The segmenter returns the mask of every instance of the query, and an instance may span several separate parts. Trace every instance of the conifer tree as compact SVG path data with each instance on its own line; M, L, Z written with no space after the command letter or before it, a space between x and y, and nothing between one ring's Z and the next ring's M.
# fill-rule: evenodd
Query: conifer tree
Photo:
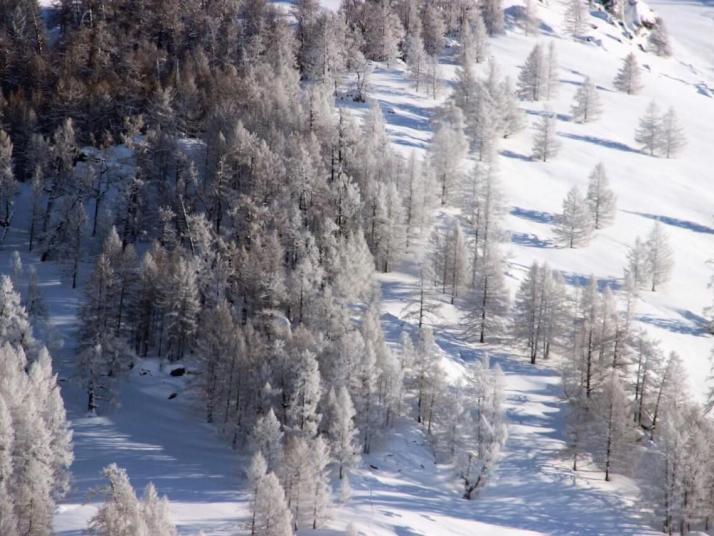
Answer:
M328 433L331 443L333 457L338 465L338 475L341 480L347 476L347 471L359 461L359 450L355 440L359 433L354 424L355 411L348 389L344 385L339 387L337 393L331 388L328 397L328 404L330 408L330 419L328 427Z
M557 139L556 130L556 123L557 119L554 113L547 109L544 114L541 116L536 124L536 132L534 136L533 151L533 158L544 162L556 156L560 147L560 143Z
M586 200L580 193L577 187L573 186L569 191L563 202L563 212L559 215L557 225L554 232L559 241L564 247L573 248L587 244L592 234L592 216Z
M629 94L637 94L642 89L641 78L641 70L634 53L629 53L623 61L623 63L614 80L614 85L617 90Z
M669 281L674 262L673 259L673 253L669 244L668 236L662 228L660 222L656 221L649 235L645 246L647 253L646 260L647 272L650 277L650 290L655 293L657 287Z
M586 24L587 12L585 7L581 0L569 0L566 9L564 22L566 31L574 38L582 37Z
M615 216L616 204L616 196L609 187L609 183L603 163L598 163L590 175L586 197L592 217L592 222L595 230L601 229L606 226L611 224Z
M292 525L292 516L286 500L285 493L281 484L274 472L268 470L264 459L260 453L256 453L252 460L248 473L252 494L252 507L250 527L250 536L289 536L293 534Z
M601 108L600 99L596 87L591 79L588 76L576 92L574 102L571 108L571 113L575 121L581 123L586 123L594 120L598 118L601 112Z
M659 17L656 20L655 24L648 37L648 45L651 50L655 52L658 56L669 57L673 54L668 32L663 19Z
M662 117L661 122L661 135L660 148L663 155L667 158L672 158L676 156L686 144L686 140L674 110L671 106Z
M662 119L659 113L659 108L655 102L651 101L647 108L645 113L640 119L638 127L635 133L635 141L642 145L644 149L651 157L657 154L662 143Z

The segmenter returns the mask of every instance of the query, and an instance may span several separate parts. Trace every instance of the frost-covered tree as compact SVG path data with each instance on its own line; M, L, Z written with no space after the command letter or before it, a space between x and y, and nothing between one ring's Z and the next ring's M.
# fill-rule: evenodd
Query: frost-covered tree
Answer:
M576 92L573 104L571 108L571 113L575 121L581 123L586 123L594 120L598 118L602 109L598 92L593 81L588 76Z
M159 497L158 493L153 483L149 483L144 491L142 503L142 512L147 528L148 534L158 536L177 536L176 528L171 520L169 510L169 503L167 497Z
M416 91L419 92L423 82L426 78L427 64L427 54L424 48L424 43L420 35L416 34L412 34L407 37L406 48L406 60L410 75L414 82L416 87Z
M633 452L630 442L632 438L629 410L629 402L621 382L616 372L612 371L595 403L600 429L600 451L604 467L606 482L611 480L613 471L620 470L627 467L628 458Z
M655 293L657 287L669 281L674 262L672 251L667 234L663 229L659 221L656 221L651 230L648 236L645 246L647 252L646 259L647 272L650 278L650 290Z
M563 202L563 211L558 217L554 233L562 246L572 248L585 245L589 242L592 232L593 226L592 215L587 200L581 195L577 186L573 186L569 191Z
M99 536L148 536L149 532L142 512L141 503L129 481L126 471L113 464L104 468L104 475L109 482L106 492L108 498L90 521L89 526L90 533Z
M254 455L248 471L248 475L252 496L250 530L251 536L289 536L293 534L292 525L292 516L286 500L285 492L278 478L273 471L269 471L265 460L259 452Z
M282 444L283 434L280 423L277 418L272 408L270 408L265 415L262 415L258 418L249 438L251 446L254 452L260 453L267 464L267 469L274 472L278 470L282 462Z
M331 443L332 455L338 466L338 475L340 479L345 478L349 469L359 461L359 447L356 441L359 433L354 424L355 410L348 389L343 385L336 391L331 388L328 396L329 416L328 433Z
M164 320L163 325L166 342L167 354L170 360L177 360L182 358L187 350L191 349L193 345L193 338L197 325L197 315L200 309L199 296L197 282L197 272L195 262L192 258L187 258L175 252L171 257L168 266L168 272L161 281L159 300L163 311Z
M172 536L177 535L176 528L170 518L168 500L159 496L153 484L148 483L142 500L138 499L125 470L112 464L104 468L104 474L109 482L105 490L106 500L89 523L89 533L99 536Z
M657 56L670 57L672 54L672 49L668 31L662 18L658 17L656 20L655 24L648 37L648 46Z
M566 317L566 294L563 280L559 274L551 270L547 264L540 265L534 262L531 266L526 277L521 284L515 298L513 318L513 332L515 337L524 343L528 350L531 363L535 365L537 357L548 358L557 338L562 334Z
M124 372L129 369L133 362L133 353L124 339L117 336L114 330L114 311L113 307L116 302L117 278L107 253L100 253L85 289L85 301L80 310L81 324L79 338L79 370L85 384L87 395L87 408L89 412L96 412L100 400L111 400L113 381Z
M471 22L466 21L462 26L461 31L461 44L462 46L460 60L462 66L469 66L472 62L481 63L486 60L488 47L488 33L482 16L480 12L475 14Z
M501 122L501 134L505 139L517 133L524 129L527 123L524 110L519 107L510 79L507 77L500 82L496 97L496 104Z
M12 457L14 442L14 433L12 419L9 409L2 396L0 396L0 533L9 536L18 536L17 527L17 521L14 510L14 505L12 497L10 494L10 486L13 469L12 465L13 461Z
M489 35L494 35L503 33L504 29L504 12L501 0L484 0L480 5L482 16Z
M548 100L557 96L560 81L558 73L559 69L559 65L555 45L555 41L551 40L548 47L548 53L546 58L545 85L545 92L544 97Z
M548 70L547 62L540 44L536 44L529 54L524 64L521 66L517 82L517 95L521 100L534 101L538 101L546 98L546 93Z
M441 121L436 128L429 151L429 161L430 169L440 186L440 194L441 204L445 205L453 195L455 186L460 183L461 168L468 149L468 144L464 135L462 114L457 109L448 115L457 118L453 121Z
M0 341L21 348L30 356L34 355L36 343L26 309L22 304L20 296L13 284L9 276L4 275L0 277Z
M471 311L467 323L467 330L481 343L485 342L487 337L497 337L503 330L505 321L510 305L510 297L504 281L505 265L498 242L492 241L482 245L478 266L475 271L474 290L469 306Z
M539 24L538 11L538 3L534 0L526 0L525 2L523 18L523 24L525 35L528 36L533 35L537 33Z
M648 256L648 249L646 243L638 236L633 245L628 249L627 258L626 274L631 280L635 288L644 288L650 281L651 276L649 271Z
M327 468L329 463L329 449L323 437L319 436L313 439L308 439L301 437L292 437L287 441L285 451L285 460L282 472L285 492L293 520L293 528L296 530L309 527L315 529L322 526L331 503L329 483L329 473Z
M299 353L293 364L291 383L291 390L287 395L287 416L288 428L294 433L298 432L305 437L313 437L317 432L320 421L322 417L318 412L318 406L322 390L320 374L315 353L308 350L304 350Z
M589 178L588 188L586 198L592 217L592 221L594 229L598 230L611 224L615 217L616 205L616 197L613 191L609 187L609 181L603 164L600 163L596 165Z
M640 118L638 126L635 133L635 141L644 147L643 148L650 156L654 156L658 153L662 143L662 119L659 113L659 109L655 101L651 101L646 110L644 115Z
M662 115L660 126L661 130L660 151L667 158L672 158L677 155L686 144L686 139L682 129L679 125L675 110L671 107Z
M564 28L573 38L577 38L583 35L586 27L588 12L582 0L568 0L564 18Z
M467 399L466 423L467 435L464 447L458 455L461 479L464 483L464 498L471 500L476 490L485 484L490 471L497 460L507 434L504 413L504 384L503 373L498 365L491 366L487 355L469 365L467 373L466 395Z
M441 54L444 46L444 37L446 33L446 28L442 10L438 8L436 4L432 3L427 3L422 10L421 14L422 36L426 53L432 57L436 57Z
M556 129L557 119L555 113L547 109L544 114L539 118L535 126L536 130L533 142L533 158L544 162L556 156L560 147L560 143L557 138Z
M0 129L0 226L2 229L0 236L5 237L9 229L14 212L14 196L17 190L17 184L14 173L13 164L13 145L8 134L4 130Z
M619 91L629 94L637 94L642 89L641 78L641 70L634 53L629 53L623 61L622 65L615 78L613 83L615 88Z

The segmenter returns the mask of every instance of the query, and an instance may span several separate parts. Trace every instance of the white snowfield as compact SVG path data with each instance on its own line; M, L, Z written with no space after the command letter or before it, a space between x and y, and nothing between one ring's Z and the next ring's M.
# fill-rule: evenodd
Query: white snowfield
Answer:
M647 235L655 220L661 221L675 251L675 265L671 282L655 293L642 292L636 311L637 322L662 342L664 351L677 350L689 370L694 393L703 394L712 342L702 312L713 300L707 284L712 273L706 261L714 257L714 47L714 4L710 1L653 0L651 7L666 20L673 39L674 56L667 60L645 53L600 16L589 17L588 41L573 41L561 32L564 4L557 0L539 5L540 35L526 37L514 18L518 4L505 3L507 33L490 40L490 52L503 73L515 79L518 67L536 42L555 41L560 65L560 92L550 103L559 118L557 132L563 147L557 157L547 163L531 161L532 127L501 143L500 174L510 212L504 222L512 240L507 246L510 288L514 291L532 261L544 261L563 273L569 285L582 285L591 274L616 291L620 286L627 247L639 236ZM328 529L303 533L340 535L351 521L364 536L578 535L653 535L650 513L641 509L637 487L619 474L608 484L594 466L573 474L564 458L565 410L558 372L546 364L532 366L514 349L480 347L463 340L458 324L464 312L445 305L434 328L451 377L459 376L462 364L489 350L506 374L508 439L496 469L474 501L462 500L460 483L451 467L436 464L427 436L411 421L401 420L363 461L352 481L352 499L335 507ZM99 499L92 491L102 485L101 468L113 461L125 468L137 489L152 481L171 501L171 512L181 534L217 536L245 533L248 505L242 474L248 462L201 420L180 378L172 378L152 360L141 362L120 390L118 407L99 417L85 417L82 390L72 382L75 315L81 295L61 283L57 268L25 255L23 261L37 266L56 328L66 341L65 347L54 352L75 434L72 493L60 504L54 523L58 536L82 535ZM415 91L402 66L376 65L370 96L381 104L392 140L405 155L426 150L431 136L430 116L447 95L456 70L451 58L443 61L444 88L437 102ZM587 248L563 249L555 247L551 224L567 191L576 183L583 192L593 166L604 163L619 203L614 225L597 232ZM689 142L677 159L654 158L641 153L633 138L638 119L652 98L664 109L674 105ZM415 293L416 281L406 261L403 270L381 276L384 298L383 325L390 342L396 343L404 325L401 314ZM603 115L596 122L580 125L568 120L573 96L586 75L592 78L602 99ZM642 93L634 97L614 91L612 81L623 57L633 51L644 69ZM543 110L543 103L523 103L531 124ZM25 236L13 231L5 250L20 248ZM337 0L325 0L325 7L336 9ZM457 212L449 209L439 216L447 219Z

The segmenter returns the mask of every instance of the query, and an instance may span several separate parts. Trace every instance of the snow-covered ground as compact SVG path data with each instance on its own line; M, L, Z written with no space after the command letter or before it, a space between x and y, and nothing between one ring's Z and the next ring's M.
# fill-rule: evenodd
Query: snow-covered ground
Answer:
M532 128L501 143L500 173L509 207L505 223L512 242L507 245L510 287L515 289L526 268L537 259L564 273L569 284L581 284L591 273L616 290L620 285L627 246L648 232L656 218L664 224L674 248L676 264L671 282L655 294L643 292L637 311L638 323L660 339L665 349L680 352L689 370L695 393L703 393L711 340L704 327L703 308L710 305L708 260L714 256L714 190L709 186L714 165L714 2L655 0L651 4L665 19L674 38L675 57L666 60L641 52L601 18L592 16L591 42L576 42L560 35L564 4L555 0L540 8L541 36L528 38L515 26L491 41L491 53L503 72L513 77L535 42L555 40L560 64L560 94L551 104L559 116L560 155L546 163L530 161ZM495 473L475 501L463 501L452 469L436 464L427 437L411 422L402 421L363 462L353 481L353 499L336 507L327 534L335 534L352 521L364 535L432 536L543 534L649 534L646 513L639 513L637 488L624 477L605 484L600 473L586 470L574 476L562 459L565 411L558 372L546 366L531 367L522 356L492 348L506 375L509 438ZM73 340L80 293L69 289L57 268L24 254L25 265L36 264L48 302L52 322L67 344L54 352L75 434L75 456L72 493L61 503L54 523L57 535L81 535L98 499L92 491L102 484L100 469L113 461L126 468L137 488L151 481L171 499L171 512L182 534L193 535L203 529L208 536L240 533L247 512L242 480L244 460L195 414L182 379L172 378L153 361L142 363L121 387L116 408L99 417L86 417L81 389L73 381ZM429 118L455 77L455 66L447 60L442 67L445 87L437 101L415 93L401 66L376 68L371 94L382 106L395 147L404 153L425 151L431 136ZM575 183L584 190L590 170L603 161L619 201L615 225L596 233L591 245L573 251L553 246L552 222L568 189ZM654 159L641 153L632 138L639 117L652 98L662 107L675 106L687 134L688 146L676 160ZM382 277L385 332L393 343L405 325L400 317L414 293L415 283L408 259L402 269ZM445 305L437 323L437 339L452 374L459 375L462 361L473 359L482 350L461 339L457 324L463 313ZM605 111L597 122L581 126L568 120L573 94L586 75L592 77L599 89ZM623 56L634 50L645 69L643 94L631 97L614 91L611 82ZM24 235L14 229L3 250L24 249ZM543 109L541 104L525 104L531 122ZM514 5L506 1L507 21L513 22ZM323 3L334 10L336 1L330 0Z

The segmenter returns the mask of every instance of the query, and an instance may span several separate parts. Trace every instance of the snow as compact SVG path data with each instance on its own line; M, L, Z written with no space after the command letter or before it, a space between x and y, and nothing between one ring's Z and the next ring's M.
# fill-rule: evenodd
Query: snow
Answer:
M559 117L560 155L546 163L530 161L532 128L502 143L500 173L509 207L505 222L511 240L507 247L510 285L514 290L528 266L537 259L564 273L567 283L581 286L589 275L618 290L627 247L659 218L669 234L676 260L672 281L658 293L643 293L637 311L637 324L662 341L663 348L681 353L696 393L703 393L711 338L706 332L702 309L710 304L708 260L714 256L714 192L711 188L714 73L714 4L709 0L651 0L650 5L663 16L674 39L674 58L664 59L643 53L618 28L595 16L589 42L577 42L558 36L564 4L557 1L540 8L543 36L555 38L561 69L561 91L552 104ZM558 374L551 366L533 366L507 348L489 348L506 374L509 437L496 470L474 502L462 500L452 467L436 464L426 435L411 422L401 421L364 460L352 481L353 497L347 504L336 506L327 534L335 534L352 520L363 535L400 535L655 534L647 525L647 512L639 512L637 486L619 474L611 484L592 466L574 476L563 459L565 411ZM80 292L69 289L60 269L23 253L23 264L36 266L50 310L52 324L66 344L53 353L76 437L72 492L59 507L54 523L57 535L81 535L96 507L101 468L113 461L126 468L134 485L140 489L151 480L171 501L171 513L183 536L203 530L209 535L235 534L248 513L242 473L246 462L197 414L184 379L170 377L154 360L143 361L119 390L117 406L99 417L86 416L81 389L74 380L73 343ZM603 161L619 201L615 225L597 233L589 246L574 250L558 249L553 244L552 223L567 190L575 183L583 190L592 167ZM380 102L395 146L405 154L425 151L431 135L429 119L448 89L435 100L415 93L400 64L392 67L376 66L371 95ZM651 99L656 99L663 108L674 104L688 136L688 146L676 160L655 159L640 153L632 138L637 121ZM393 344L403 329L414 329L401 319L416 287L412 261L421 253L415 250L400 271L382 276L384 329ZM459 378L464 363L483 351L462 338L457 326L464 312L445 303L436 320L436 335L450 379ZM512 77L536 41L512 26L505 35L491 40L491 51L503 73ZM567 120L573 95L587 74L599 87L604 113L597 122L579 126ZM645 68L643 94L631 97L612 90L612 80L623 56L632 51ZM2 250L25 249L26 234L14 228ZM445 59L442 72L447 86L456 77L453 62ZM542 104L525 103L531 123L543 111ZM322 0L324 7L337 10L339 0ZM342 102L362 114L366 107ZM439 216L450 218L457 212L450 209ZM506 2L507 15L516 6Z

